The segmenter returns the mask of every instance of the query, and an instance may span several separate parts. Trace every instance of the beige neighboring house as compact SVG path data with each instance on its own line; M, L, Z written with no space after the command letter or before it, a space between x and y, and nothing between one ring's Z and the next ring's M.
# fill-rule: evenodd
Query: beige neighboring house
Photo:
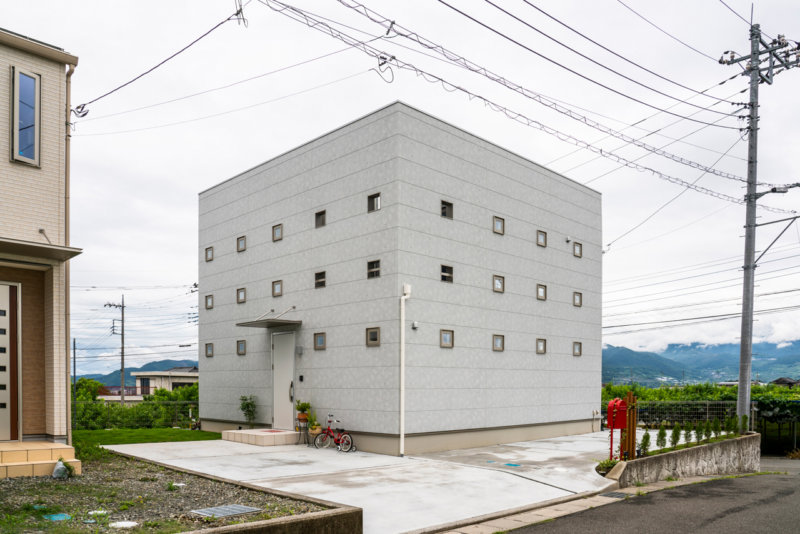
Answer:
M153 394L156 389L164 389L171 391L182 387L191 385L199 381L199 373L197 365L190 367L176 367L163 371L150 371L132 372L131 376L135 377L136 381L136 391L138 395L146 395Z
M69 260L82 251L69 245L69 164L70 78L79 59L59 48L0 28L0 126L0 145L8 156L0 158L0 355L0 474L4 475L2 464L14 464L5 474L15 476L47 470L44 451L23 451L22 441L67 443L71 441L69 389L70 369ZM32 464L22 470L19 463L30 459Z

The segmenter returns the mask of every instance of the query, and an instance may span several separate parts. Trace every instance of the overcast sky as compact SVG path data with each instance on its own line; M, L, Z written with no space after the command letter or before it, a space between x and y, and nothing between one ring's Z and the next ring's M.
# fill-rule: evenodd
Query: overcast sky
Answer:
M745 185L729 176L745 177L747 143L739 129L747 123L724 114L746 113L730 103L748 100L744 76L719 84L742 70L716 62L723 51L749 52L749 25L718 0L641 1L620 0L492 0L511 16L484 0L446 0L464 15L435 0L363 0L371 10L527 90L527 97L451 64L435 53L373 22L335 0L302 0L292 3L375 48L561 133L555 135L516 121L481 101L397 67L379 74L376 59L252 0L243 8L247 24L232 19L171 61L130 85L87 106L89 115L76 121L72 147L72 245L85 249L72 263L73 336L78 340L78 374L117 368L119 337L110 332L120 310L102 306L126 296L128 366L163 358L196 358L196 295L190 287L197 279L197 193L313 138L399 99L603 193L604 325L604 332L604 343L658 351L670 343L738 343L739 318L717 317L740 312L744 205L669 183L664 176L692 183L727 197L742 199ZM196 39L235 11L234 1L66 1L32 0L1 4L2 27L61 47L80 58L73 80L73 106L94 99L143 72ZM756 277L756 310L772 311L756 315L756 341L786 342L800 338L800 312L779 309L795 305L800 295L800 231L795 223L763 258ZM760 87L759 182L777 184L800 182L797 92L799 69L780 74L773 85ZM800 41L800 11L793 0L773 0L755 5L754 19L771 39L782 33ZM531 98L536 93L556 100L573 112L691 162L691 166L661 157L558 113ZM619 163L558 139L568 135L660 173L622 168ZM761 204L787 211L800 208L800 189L764 197ZM784 227L782 223L758 228L758 249L766 247ZM749 21L750 2L726 0L729 7ZM759 209L759 223L792 216ZM605 51L556 21L561 21L623 57ZM530 27L547 34L597 62L583 59ZM709 317L685 326L656 321ZM729 177L703 173L701 166L713 167Z

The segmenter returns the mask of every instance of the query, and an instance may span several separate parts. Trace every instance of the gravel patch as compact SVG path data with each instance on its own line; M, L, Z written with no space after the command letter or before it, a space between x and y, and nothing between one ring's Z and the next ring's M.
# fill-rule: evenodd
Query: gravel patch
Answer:
M46 477L18 478L0 480L0 532L108 532L115 531L107 524L120 521L136 521L140 527L122 532L180 532L325 510L322 506L176 471L138 460L112 455L105 459L89 461L83 464L83 475L62 481ZM191 510L231 504L258 507L260 512L226 518L205 519L191 513ZM57 522L48 521L43 516L56 513L67 513L73 519ZM106 510L107 515L89 513L98 510ZM84 523L93 519L96 523Z

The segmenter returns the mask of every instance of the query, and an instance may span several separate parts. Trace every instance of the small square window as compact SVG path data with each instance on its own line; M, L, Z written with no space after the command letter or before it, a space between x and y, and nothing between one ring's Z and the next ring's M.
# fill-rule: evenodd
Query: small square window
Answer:
M500 217L494 216L493 219L493 232L497 234L503 235L505 231L505 224L504 219Z
M547 344L546 339L538 338L536 341L536 353L539 354L545 354L546 352L546 346Z
M542 284L537 284L537 293L536 295L538 300L546 300L547 298L547 286Z
M282 228L282 224L277 224L272 227L272 241L274 242L282 240L283 236Z
M325 227L326 223L326 210L318 211L315 215L315 228Z
M326 332L321 332L319 333L314 333L314 350L326 350Z
M453 330L446 330L442 329L444 330L440 330L440 347L445 348L453 348L454 344L454 334Z
M324 288L326 285L326 271L321 271L323 272L319 272L315 273L315 288Z
M578 292L574 292L573 295L573 305L577 307L581 307L582 305L582 293Z
M380 327L374 327L372 328L366 328L366 344L368 347L373 346L380 346Z
M573 255L576 257L582 257L582 244L574 241L573 246Z
M19 161L33 165L38 166L40 157L40 142L41 134L40 127L41 97L40 90L41 80L38 74L22 71L13 66L12 71L13 76L12 127L12 160Z
M205 250L205 261L208 262L212 261L214 257L213 247L207 247Z
M494 336L493 334L493 351L497 351L500 352L504 351L504 335L499 335L495 334Z
M380 260L374 260L368 262L367 267L367 275L368 279L380 277Z
M237 303L242 303L246 302L246 289L244 288L238 288L236 292L236 299Z
M246 355L246 340L238 340L236 346L237 355Z
M493 278L493 291L496 292L503 293L505 288L504 281L504 276L494 275Z
M449 219L453 219L453 204L449 202L442 200L441 203L441 216Z
M212 309L214 305L213 299L213 295L206 295L205 298L205 308L208 309Z
M573 356L581 356L582 354L582 343L580 342L573 342Z
M214 354L214 350L213 343L206 343L205 346L205 356L208 357L213 357Z
M237 238L236 242L236 246L237 252L242 252L246 250L246 236L241 236Z
M541 230L537 230L537 245L541 247L546 247L547 245L547 232Z
M368 212L373 212L381 209L381 200L380 193L376 193L367 197L368 205Z
M453 266L441 265L441 281L451 283L453 282Z
M283 293L282 280L272 281L272 295L273 297L277 297L282 296Z

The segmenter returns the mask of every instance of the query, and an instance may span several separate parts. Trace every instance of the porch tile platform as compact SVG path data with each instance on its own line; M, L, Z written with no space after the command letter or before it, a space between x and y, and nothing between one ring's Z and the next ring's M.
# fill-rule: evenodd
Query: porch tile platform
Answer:
M294 445L298 443L300 439L300 432L286 430L264 429L249 429L245 430L228 430L222 432L222 439L225 440L260 446Z
M81 462L75 458L74 448L63 444L47 442L29 441L15 442L0 442L0 478L10 478L30 476L50 476L59 458L62 458L75 468L75 474L81 474Z

